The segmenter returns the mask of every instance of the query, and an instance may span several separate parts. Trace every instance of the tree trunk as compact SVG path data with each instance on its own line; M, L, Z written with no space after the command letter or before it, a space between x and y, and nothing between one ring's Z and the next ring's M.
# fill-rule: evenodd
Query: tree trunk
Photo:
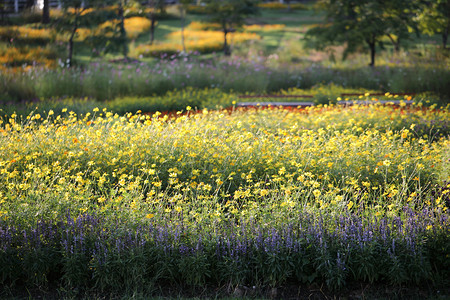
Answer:
M396 42L395 39L389 34L387 35L394 47L394 51L397 53L399 52L400 48L400 40L398 37Z
M5 13L4 3L2 3L4 2L0 3L0 11L1 19L0 24L4 24L5 23L5 19L6 11Z
M375 65L375 61L376 47L376 43L375 38L372 37L371 39L367 40L368 46L369 44L370 52L371 61L369 65L370 67L374 67Z
M32 5L35 5L35 1L33 0L26 0L25 6L26 8L30 8L34 6Z
M155 0L149 0L148 3L149 6L151 10L150 17L151 24L150 29L150 45L152 45L154 41L154 34L156 22L156 15L155 13L156 9L156 5Z
M120 41L122 44L122 53L126 62L128 59L128 48L127 41L126 32L124 24L124 10L122 4L119 4L119 12L118 10L119 18L120 40Z
M46 24L50 23L50 15L49 0L44 0L43 3L42 21L42 24Z
M400 41L398 38L397 41L394 45L394 49L397 54L400 50Z
M153 11L151 15L151 19L150 36L150 45L152 45L154 41L154 36L156 21L156 16L154 12Z
M80 8L75 8L75 17L71 34L69 38L68 45L68 53L67 64L68 68L73 66L73 62L74 42L74 38L78 29L79 25L79 18L86 8L83 6Z
M230 56L231 54L230 48L228 44L227 39L228 30L225 27L224 32L224 55L226 56Z
M449 31L450 24L448 24L448 25L442 34L443 49L446 49L447 48L447 44Z
M185 40L184 32L185 22L185 12L184 8L180 6L181 24L181 37L182 43L183 53L186 53Z
M160 13L160 14L165 15L167 13L166 10L165 2L164 1L160 1L158 6Z
M74 41L73 43L74 37L78 28L78 24L75 24L73 29L72 30L71 35L69 39L68 48L68 56L67 63L68 67L72 67L73 65L73 55Z

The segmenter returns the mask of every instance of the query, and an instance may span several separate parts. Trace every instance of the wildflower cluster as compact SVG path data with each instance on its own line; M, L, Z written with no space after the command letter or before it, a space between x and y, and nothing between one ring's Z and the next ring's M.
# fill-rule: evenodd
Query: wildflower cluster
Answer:
M5 285L10 283L45 286L51 284L71 289L94 290L105 293L122 293L127 290L151 293L155 286L171 283L177 283L192 287L217 286L226 283L236 285L260 285L274 287L290 282L305 284L324 281L330 289L337 290L354 281L373 283L383 281L393 284L422 283L429 280L430 274L448 275L449 261L442 257L447 249L440 248L439 240L448 238L449 230L448 216L437 216L426 210L418 212L404 210L405 218L377 218L364 220L354 214L344 213L340 216L317 216L306 213L299 214L295 221L280 227L271 227L251 221L232 222L222 225L213 225L206 229L202 226L194 229L186 225L182 219L167 219L166 223L131 226L129 219L112 219L90 214L85 214L75 217L69 213L56 222L41 220L29 227L18 224L7 224L0 221L0 259L4 262L0 274L0 282Z
M292 280L303 283L326 282L329 288L338 289L353 281L411 283L430 280L430 274L444 275L448 270L445 256L449 231L448 215L450 182L448 153L449 135L429 137L415 131L417 119L449 118L445 111L400 110L378 106L353 106L349 107L318 107L301 111L269 110L201 111L194 113L190 107L172 117L160 113L120 115L96 108L82 116L66 109L56 113L52 109L45 114L33 113L22 119L14 114L0 119L0 207L1 261L8 262L1 272L2 284L46 284L54 278L62 278L58 285L106 290L114 286L119 289L158 283L179 282L191 286L228 283L276 286Z

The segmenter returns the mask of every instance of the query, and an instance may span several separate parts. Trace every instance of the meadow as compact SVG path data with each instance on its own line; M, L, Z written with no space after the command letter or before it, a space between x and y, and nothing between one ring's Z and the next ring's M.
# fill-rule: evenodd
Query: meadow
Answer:
M116 23L99 18L95 26L81 26L75 40L75 65L69 68L65 62L65 33L34 22L35 14L11 18L11 24L0 29L0 296L57 298L240 297L260 298L339 297L446 297L450 283L450 158L449 65L448 52L435 46L436 37L412 38L406 48L396 52L389 46L381 50L376 67L367 67L367 57L361 51L341 61L342 47L320 51L309 49L304 36L307 29L324 21L322 13L310 10L311 4L293 4L290 11L278 3L262 4L262 13L247 20L247 24L231 35L232 56L221 55L221 36L217 24L209 23L200 6L190 6L185 23L187 53L182 51L179 10L169 6L167 16L158 20L154 44L149 43L149 22L138 10L129 9L126 22L130 60L124 60L120 54L93 52L91 39L104 37L102 30ZM304 108L261 107L239 108L244 96L264 94L299 96L285 101L311 101L316 105ZM98 12L87 10L85 14L109 14L110 7ZM381 104L379 100L394 100L397 104ZM60 12L52 10L52 18L59 20ZM357 100L371 101L371 105L358 105ZM277 100L260 97L256 101Z

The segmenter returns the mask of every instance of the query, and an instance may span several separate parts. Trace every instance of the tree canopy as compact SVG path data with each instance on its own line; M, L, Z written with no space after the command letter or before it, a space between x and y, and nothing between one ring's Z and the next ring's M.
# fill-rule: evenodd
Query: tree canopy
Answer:
M420 12L417 18L418 24L419 22L419 27L423 33L431 35L435 34L439 34L442 36L442 40L443 48L446 48L450 29L450 0L424 0L422 4Z
M307 39L317 48L324 48L331 45L346 45L345 55L367 47L370 52L370 66L375 66L376 45L383 46L383 38L388 36L398 49L400 39L405 39L409 37L409 32L416 30L415 23L413 19L414 13L414 6L411 1L401 0L318 0L318 6L326 12L326 24L312 28L307 33Z

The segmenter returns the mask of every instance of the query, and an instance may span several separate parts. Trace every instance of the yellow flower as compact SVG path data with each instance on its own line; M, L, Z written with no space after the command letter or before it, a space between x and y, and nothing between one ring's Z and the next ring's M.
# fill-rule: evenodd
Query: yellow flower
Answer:
M145 216L147 217L145 218L150 219L154 217L154 214L150 213Z
M334 199L336 202L339 202L343 200L343 196L341 195L336 195Z
M317 189L316 188L313 192L314 196L317 198L321 195L321 191Z
M153 185L156 187L161 187L162 186L162 182L160 181L156 181L158 182L152 182L152 186Z
M401 138L404 139L406 139L408 135L409 131L408 129L403 129L405 130L402 130L401 134Z
M354 205L353 201L350 201L347 205L347 209L350 210Z

